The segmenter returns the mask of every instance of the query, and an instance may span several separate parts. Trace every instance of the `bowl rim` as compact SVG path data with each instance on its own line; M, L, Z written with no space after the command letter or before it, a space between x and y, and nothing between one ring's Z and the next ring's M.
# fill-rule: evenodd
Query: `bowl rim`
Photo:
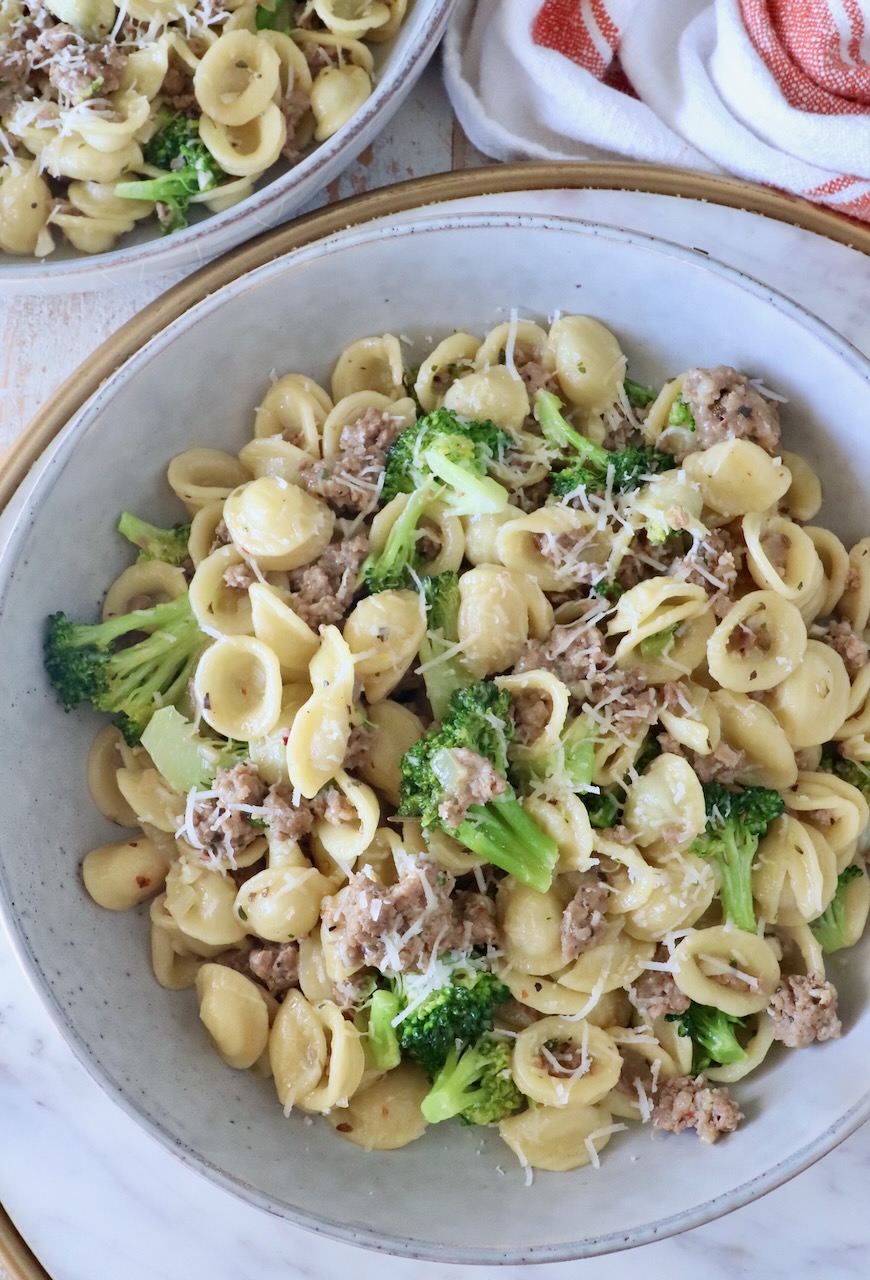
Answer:
M381 123L388 123L392 110L411 89L435 53L457 0L414 0L418 4L428 4L418 41L397 61L390 50L371 93L347 124L284 174L263 184L241 201L220 212L205 216L183 230L166 237L158 232L142 244L130 244L92 255L80 252L65 261L0 253L0 284L22 292L50 289L54 292L72 292L96 287L92 280L104 272L129 272L135 267L152 276L211 258L238 243L258 227L269 226L288 212L286 204L277 215L271 207L285 198L290 203L295 185L310 185L311 189L290 211L321 193L332 179L345 171L370 139L379 135ZM210 241L221 237L222 243L211 249Z
M329 1238L396 1256L466 1265L519 1264L571 1261L636 1247L709 1223L779 1187L820 1159L870 1118L870 1090L823 1132L769 1169L716 1198L633 1229L561 1244L506 1251L491 1246L450 1248L427 1241L410 1241L387 1233L348 1225L283 1204L222 1170L186 1146L139 1106L113 1077L92 1058L90 1050L45 980L14 912L4 880L0 876L0 926L34 993L89 1076L155 1141L191 1169L258 1209ZM231 293L253 287L269 273L303 265L329 252L358 247L374 241L459 229L522 228L596 237L639 246L708 271L767 303L807 330L870 385L870 360L840 334L802 307L751 276L708 255L653 235L577 218L539 214L471 212L450 214L431 212L399 224L354 227L314 241L295 251L274 257L235 278L169 321L122 363L78 409L42 455L8 507L0 513L0 609L11 572L33 520L21 519L35 498L41 500L59 479L77 436L104 401L112 398L117 383L160 355L180 330L220 307ZM49 474L56 459L59 465L53 479Z

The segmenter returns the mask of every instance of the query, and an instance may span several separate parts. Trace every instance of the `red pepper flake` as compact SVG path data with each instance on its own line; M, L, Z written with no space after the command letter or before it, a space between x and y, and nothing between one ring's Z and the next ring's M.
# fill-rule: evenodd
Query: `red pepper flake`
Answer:
M343 1122L335 1126L337 1131L343 1133L348 1133L353 1131L353 1126L347 1122Z
M139 888L143 889L151 886L151 879L140 875L139 874L136 878L136 883Z
M282 733L282 741L283 745L287 745L289 741L289 733Z
M138 841L129 841L128 843L130 848L137 848L138 846Z
M241 692L242 696L247 696L247 690L245 687L241 687Z
M382 1106L381 1111L384 1118L388 1117L390 1113L388 1106Z

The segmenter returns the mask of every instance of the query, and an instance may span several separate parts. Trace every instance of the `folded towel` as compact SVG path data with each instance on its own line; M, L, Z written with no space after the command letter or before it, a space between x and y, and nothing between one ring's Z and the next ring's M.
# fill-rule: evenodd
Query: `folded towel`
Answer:
M621 157L712 172L725 172L782 189L870 222L870 0L460 0L445 41L445 78L456 114L472 141L485 153L503 159L588 160Z

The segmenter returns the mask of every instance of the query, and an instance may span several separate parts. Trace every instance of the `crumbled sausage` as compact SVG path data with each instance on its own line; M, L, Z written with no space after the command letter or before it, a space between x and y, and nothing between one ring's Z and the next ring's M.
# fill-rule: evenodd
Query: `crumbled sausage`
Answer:
M223 575L223 582L230 590L246 591L258 580L255 572L247 560L240 563L228 566Z
M187 115L197 115L199 110L193 84L193 79L185 67L170 65L164 78L160 92L164 105L174 111Z
M661 970L646 970L629 989L629 1000L644 1021L650 1023L663 1016L683 1013L689 1008L690 1000L678 987L672 973ZM667 956L666 949L660 946L656 952L656 960L665 960Z
M199 801L194 805L192 817L193 830L201 845L216 854L225 856L232 866L235 861L235 855L254 841L262 832L252 824L251 818L257 816L267 794L267 786L249 763L242 762L230 769L218 769L213 786L214 796Z
M695 1128L701 1141L710 1144L736 1129L743 1115L736 1103L732 1100L726 1088L710 1088L702 1074L694 1078L686 1076L671 1077L659 1085L651 1118L653 1129L681 1132L690 1127Z
M10 36L0 37L0 115L10 110L25 96L27 81L30 70L30 62L24 43Z
M701 586L710 594L712 607L717 617L722 618L733 603L736 582L743 562L743 548L737 539L726 530L712 530L706 534L703 540L694 544L685 555L674 560L667 569L667 574L692 584Z
M69 24L59 23L42 32L31 48L31 62L34 68L47 67L50 83L59 93L74 101L93 96L105 97L120 87L122 70L126 61L124 53L111 41L99 44L88 44Z
M778 454L780 443L779 413L776 403L768 400L740 373L732 367L719 366L712 369L693 369L687 374L682 387L682 396L694 419L695 427L689 446L681 450L683 458L689 452L706 449L727 439L744 438L751 440L772 455ZM681 455L678 451L675 455L679 460Z
M744 751L731 747L725 740L721 740L711 752L703 756L693 751L690 755L690 761L693 769L702 783L718 782L727 785L733 783L745 765L746 757Z
M343 768L348 771L359 768L366 760L374 744L378 732L374 725L352 725L343 763Z
M283 994L290 989L298 985L298 944L292 943L269 944L252 949L249 958L249 964L252 974L274 995Z
M785 534L768 530L760 538L761 548L774 570L781 575L786 568L791 547L791 541Z
M280 999L292 988L298 986L298 943L280 943L261 942L248 938L238 947L230 948L215 957L214 962L230 967L263 986L273 995Z
M294 88L280 99L279 106L286 123L286 138L281 154L292 161L297 161L300 156L301 150L297 136L298 127L310 110L310 100L308 95Z
M326 787L310 800L303 797L295 798L292 789L284 784L275 784L270 788L262 806L262 817L269 828L271 836L281 840L299 840L310 832L316 818L324 817L335 826L354 820L358 815L342 791L332 786Z
M530 360L522 364L517 364L516 368L527 390L531 401L539 390L551 390L556 380L556 370L549 370L534 360Z
M514 672L519 673L539 669L551 671L566 684L571 685L590 679L612 666L612 660L605 647L603 634L593 623L580 622L555 626L544 641L531 640L526 643L514 666Z
M610 891L607 884L596 879L580 886L571 901L564 909L561 921L560 932L562 956L565 963L569 963L596 945L607 929L605 912Z
M870 660L870 648L864 639L857 634L849 622L845 620L831 620L818 638L838 653L843 660L850 679L854 679L857 674Z
M774 1038L793 1048L805 1047L814 1041L824 1041L841 1036L842 1028L837 1012L837 992L833 985L816 972L808 975L789 975L778 986L767 1009L774 1026Z
M552 713L552 705L548 696L537 688L512 690L511 715L514 726L516 742L523 745L533 744L546 726Z
M302 568L294 570L288 575L293 611L315 631L321 626L339 622L348 610L358 585L360 567L368 551L368 540L363 534L346 541L331 544L316 561Z
M494 797L504 792L506 788L506 781L495 769L489 760L468 748L454 748L449 752L460 771L460 778L454 794L446 795L439 805L439 816L448 828L458 827L465 819L469 806L473 804L485 804Z
M461 892L452 897L456 880L450 872L428 858L416 858L402 868L398 883L387 886L371 881L364 872L355 873L342 891L324 902L323 921L328 932L335 935L338 954L348 968L364 964L399 971L426 969L434 951L467 950L474 946L493 945L497 940L494 909L485 895Z
M380 494L380 483L386 461L387 451L403 428L403 421L380 410L368 409L360 418L344 427L339 438L339 451L335 457L311 463L300 469L300 479L309 492L321 497L342 513L369 513L377 507Z
M622 1059L622 1065L619 1078L615 1087L621 1093L634 1101L638 1100L638 1084L643 1092L648 1095L654 1091L654 1082L650 1064L641 1054L627 1046L619 1046Z

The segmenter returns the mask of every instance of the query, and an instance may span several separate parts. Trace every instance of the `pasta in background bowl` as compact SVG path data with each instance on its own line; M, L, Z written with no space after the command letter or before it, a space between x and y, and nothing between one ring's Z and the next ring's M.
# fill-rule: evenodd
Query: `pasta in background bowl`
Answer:
M11 0L0 15L2 189L0 196L0 282L6 291L48 292L102 287L109 276L113 282L206 260L287 217L329 183L371 140L403 102L437 45L454 0L268 0L263 4L190 0L177 4L140 0L131 7L28 4L30 0Z
M705 1221L769 1189L830 1148L867 1115L866 945L828 959L828 976L840 988L843 1039L766 1061L739 1086L745 1126L711 1153L689 1137L650 1140L642 1129L614 1133L599 1164L560 1174L539 1172L530 1186L493 1131L438 1125L403 1150L368 1153L340 1143L325 1125L307 1125L297 1111L277 1125L273 1082L247 1074L245 1056L224 1045L236 1072L208 1052L196 1011L220 1008L220 966L205 963L196 990L171 994L152 983L141 932L89 902L77 875L83 853L119 837L82 804L83 762L99 724L84 714L64 719L46 685L33 639L56 608L79 617L129 561L111 531L123 506L167 526L180 516L165 493L165 474L196 516L202 562L220 557L217 575L199 577L220 637L206 654L233 653L264 691L272 685L262 652L286 623L267 578L295 570L276 540L256 544L266 582L251 587L254 626L216 584L240 561L231 545L211 552L216 524L208 505L236 493L224 519L237 546L281 526L257 513L285 490L261 484L255 506L237 486L254 474L291 474L310 430L326 444L344 426L314 394L333 375L333 399L387 394L403 367L422 363L414 385L422 409L440 394L429 354L447 334L449 363L467 361L466 336L501 331L481 369L497 369L512 314L546 328L557 314L594 316L615 335L636 381L658 386L694 366L734 365L781 395L786 455L752 471L774 503L790 490L789 515L822 530L805 544L792 528L787 561L773 554L769 529L741 516L758 596L791 596L785 624L823 613L837 556L834 535L850 547L865 535L862 506L870 488L870 463L860 449L860 409L867 401L866 361L799 309L725 268L651 239L560 220L469 216L423 219L406 229L348 233L271 264L228 286L159 334L100 390L33 471L2 522L0 640L7 655L2 716L9 786L0 801L1 844L2 890L10 936L67 1038L104 1086L138 1119L204 1173L261 1206L334 1236L417 1255L477 1262L555 1260L625 1247ZM685 799L686 784L665 753L659 785L635 796L625 812L638 849L621 890L641 950L661 934L631 899L655 864L655 834ZM702 742L708 698L731 737L742 733L761 786L790 789L785 760L748 731L740 652L726 643L719 657L721 693L698 686L694 744ZM468 527L465 544L477 601L501 566L532 563L548 529ZM693 627L698 594L686 586L611 616L625 653L670 626ZM807 782L770 847L771 874L756 887L756 900L777 909L778 875L823 793ZM359 637L344 627L370 707L391 705L376 644L387 619L359 619ZM708 507L734 519L751 486L731 483L735 460L709 467L709 450L690 466ZM564 375L575 403L598 407L589 334L568 334ZM497 377L447 392L458 413L511 417L511 395L490 399ZM303 629L280 658L289 714L318 641ZM284 877L325 875L353 851L326 823L317 871L286 859ZM794 743L814 733L796 700L771 677L775 710ZM389 772L372 775L355 798L351 770L339 784L360 817L350 831L366 844L365 791L390 791ZM679 956L697 1000L707 994L715 926L699 959L685 943ZM479 652L478 678L516 659L492 656L493 640L468 610L468 652ZM210 713L219 732L252 733L231 691ZM771 980L760 939L749 933L738 966L764 987ZM850 848L848 795L822 805L836 812L827 847ZM121 611L136 592L176 593L170 576L117 589L109 612ZM150 793L152 825L175 828L161 795ZM133 422L144 461L134 477L125 466ZM346 655L334 641L329 684L341 690ZM395 337L338 362L339 354L373 333ZM397 704L384 723L398 743L407 732ZM310 522L309 561L331 535ZM445 555L451 546L450 516L433 528ZM269 370L299 374L262 395ZM544 954L522 960L527 972L552 973ZM812 473L819 474L826 503L817 516ZM416 647L411 613L394 625ZM534 907L518 900L504 906L519 921ZM534 505L525 524L560 509ZM297 779L307 795L321 784L314 775ZM274 440L291 413L293 440ZM819 562L829 570L807 576L799 565ZM299 753L313 768L321 743ZM692 835L704 815L682 813ZM145 1040L154 1048L144 1063L134 1047ZM677 707L667 731L683 734ZM822 652L806 658L825 676ZM668 417L680 390L670 384ZM257 767L268 777L266 747Z

